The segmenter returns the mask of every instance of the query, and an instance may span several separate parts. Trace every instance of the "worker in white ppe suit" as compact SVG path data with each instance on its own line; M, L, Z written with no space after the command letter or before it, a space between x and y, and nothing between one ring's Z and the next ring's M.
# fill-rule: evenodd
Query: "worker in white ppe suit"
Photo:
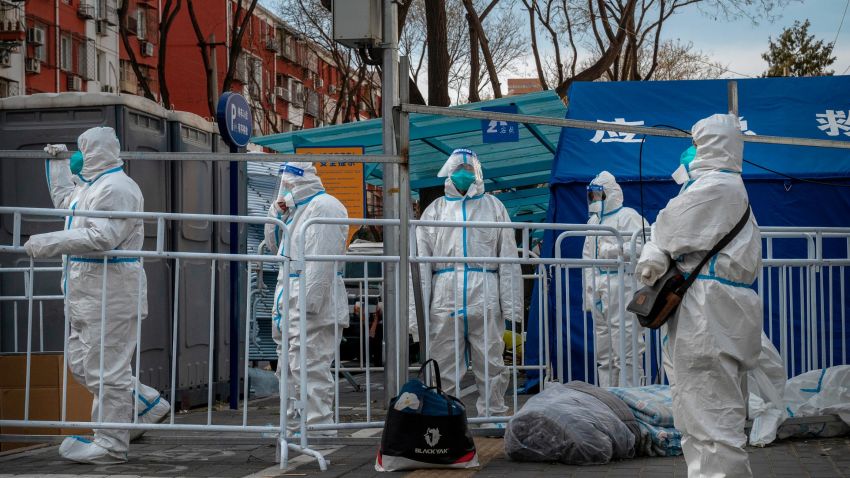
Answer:
M504 396L509 380L503 360L504 345L503 336L506 321L523 321L523 281L519 264L496 264L473 259L477 257L517 258L517 247L514 228L496 228L430 227L416 227L417 256L456 257L472 258L468 263L420 263L422 297L428 302L429 356L439 363L444 388L459 396L459 384L471 362L478 392L477 409L479 416L498 416L507 412ZM458 149L451 154L437 176L445 178L445 195L431 203L420 216L422 221L482 221L510 223L510 218L503 204L496 197L485 193L481 167L476 154L470 150ZM418 329L413 300L410 307L411 329L414 340L418 340ZM485 363L490 379L485 380Z
M591 313L594 323L598 380L597 384L603 387L636 386L632 368L637 367L638 380L643 376L642 359L645 347L643 333L644 329L639 326L633 313L627 312L621 316L620 278L616 267L595 267L583 269L585 287L584 308ZM610 226L621 232L634 232L647 225L638 212L631 208L623 206L623 193L614 176L603 170L587 187L589 216L588 224ZM629 239L625 238L622 250L615 236L588 236L585 240L582 255L583 259L615 259L621 255L626 260L632 259ZM627 303L632 295L632 277L624 277L624 298ZM620 322L624 322L625 332L625 356L620 358ZM625 382L620 383L620 372L625 363ZM640 255L641 242L637 246L637 255ZM635 356L635 341L639 350ZM632 337L637 333L636 342Z
M675 315L668 324L669 346L673 367L672 394L675 426L682 432L682 446L690 477L735 477L752 475L744 446L746 442L744 428L746 416L745 399L742 383L747 372L755 367L761 350L762 302L751 286L761 268L761 237L754 215L732 241L699 271L692 270L711 248L730 232L743 215L750 203L741 177L743 146L740 134L740 124L735 116L718 114L697 122L691 130L697 154L684 175L676 174L687 187L661 211L653 228L652 239L643 249L636 271L641 283L652 285L663 275L671 261L675 261L682 272L700 274L684 297Z
M103 423L131 423L134 409L138 410L138 423L152 423L160 421L169 413L170 407L157 391L140 383L132 375L131 361L135 353L138 321L147 315L146 275L138 257L109 257L105 267L102 257L85 257L86 254L115 250L141 250L143 242L143 223L141 219L117 219L71 216L66 219L65 230L32 236L24 247L32 258L51 258L64 256L63 290L70 329L67 348L67 360L73 377L94 395L92 422L102 414ZM110 211L143 212L143 198L138 185L123 172L119 142L112 128L98 127L87 130L78 139L79 152L70 160L47 160L47 179L52 201L56 208L80 211ZM93 441L79 436L66 438L59 449L60 455L73 461L98 464L122 463L127 460L130 431L117 429L95 429ZM54 154L67 150L64 145L50 145L44 149ZM105 312L102 319L102 297L106 299ZM139 393L136 405L133 398L137 387Z
M304 271L298 271L298 262L306 255L344 255L346 250L348 225L315 224L304 230L303 225L311 218L348 218L347 211L341 202L326 192L313 164L295 162L283 164L280 169L280 186L277 198L269 208L269 216L283 220L287 226L288 238L282 245L281 254L292 258L290 275L286 278L281 267L275 292L272 333L277 346L279 361L277 373L279 377L282 369L288 374L289 396L287 411L290 429L296 429L302 412L295 408L295 401L300 401L300 352L306 353L306 378L307 384L306 421L308 426L333 423L334 383L331 368L342 334L341 329L348 326L349 319L347 297L341 271L337 271L333 262L306 261ZM265 227L265 240L270 250L276 253L287 235L278 226L271 224ZM302 310L299 303L301 273L306 282L306 310ZM302 349L300 335L302 316L306 324L306 343ZM288 309L289 327L284 331L283 314ZM313 433L331 435L333 431ZM339 325L339 332L335 334L335 325ZM289 347L281 347L285 341Z

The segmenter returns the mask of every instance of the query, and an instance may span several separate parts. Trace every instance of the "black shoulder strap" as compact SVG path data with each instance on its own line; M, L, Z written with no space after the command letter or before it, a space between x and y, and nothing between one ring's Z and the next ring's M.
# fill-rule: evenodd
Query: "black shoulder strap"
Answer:
M677 291L680 296L683 296L696 279L699 273L709 260L729 244L737 235L748 221L751 213L751 207L748 205L742 217L729 233L724 236L705 256L684 282L680 286Z

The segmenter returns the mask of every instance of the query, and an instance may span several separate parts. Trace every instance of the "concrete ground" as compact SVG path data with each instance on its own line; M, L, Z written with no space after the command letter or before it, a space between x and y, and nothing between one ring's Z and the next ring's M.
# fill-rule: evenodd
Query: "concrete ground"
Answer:
M243 435L149 432L142 440L131 445L128 464L93 466L72 463L59 457L56 438L52 444L42 444L17 452L0 454L0 478L29 476L56 477L220 477L225 478L293 476L338 477L363 477L380 475L373 469L379 442L380 430L372 429L343 434L332 442L317 443L314 447L322 452L330 463L327 471L321 472L313 458L292 453L287 469L280 469L276 462L273 438ZM503 439L475 437L481 467L470 470L417 471L397 474L415 477L484 477L556 475L566 477L686 477L686 469L683 458L641 458L597 466L580 467L551 463L521 463L510 461L503 452ZM850 477L850 436L837 438L782 441L765 448L748 449L754 477ZM340 381L342 421L365 420L363 375L355 377L362 389L358 392L348 382ZM260 425L279 421L276 397L249 402L249 423ZM242 412L217 408L212 415L214 424L241 424ZM383 420L380 408L383 398L379 377L371 384L372 420ZM206 423L206 408L178 414L176 421L182 423ZM473 394L463 398L471 405Z

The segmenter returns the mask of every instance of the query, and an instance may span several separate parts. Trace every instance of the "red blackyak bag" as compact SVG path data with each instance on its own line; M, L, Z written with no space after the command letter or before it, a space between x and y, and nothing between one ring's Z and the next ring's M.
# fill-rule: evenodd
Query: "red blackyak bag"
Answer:
M375 467L376 471L393 471L426 468L469 468L479 466L475 445L469 429L464 405L460 400L445 393L442 389L439 367L435 360L431 359L422 364L418 377L410 380L402 387L400 395L392 399L386 419ZM435 386L427 386L424 380L426 368L430 363L433 367Z

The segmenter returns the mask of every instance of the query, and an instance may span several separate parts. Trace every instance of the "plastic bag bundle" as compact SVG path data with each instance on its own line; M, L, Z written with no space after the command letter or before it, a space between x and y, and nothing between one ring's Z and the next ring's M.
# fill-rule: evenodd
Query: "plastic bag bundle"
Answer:
M623 422L602 402L593 396L558 383L547 384L543 392L530 399L509 423L505 435L505 452L511 459L519 461L557 461L565 464L584 465L604 464L614 460L634 457L635 436Z

